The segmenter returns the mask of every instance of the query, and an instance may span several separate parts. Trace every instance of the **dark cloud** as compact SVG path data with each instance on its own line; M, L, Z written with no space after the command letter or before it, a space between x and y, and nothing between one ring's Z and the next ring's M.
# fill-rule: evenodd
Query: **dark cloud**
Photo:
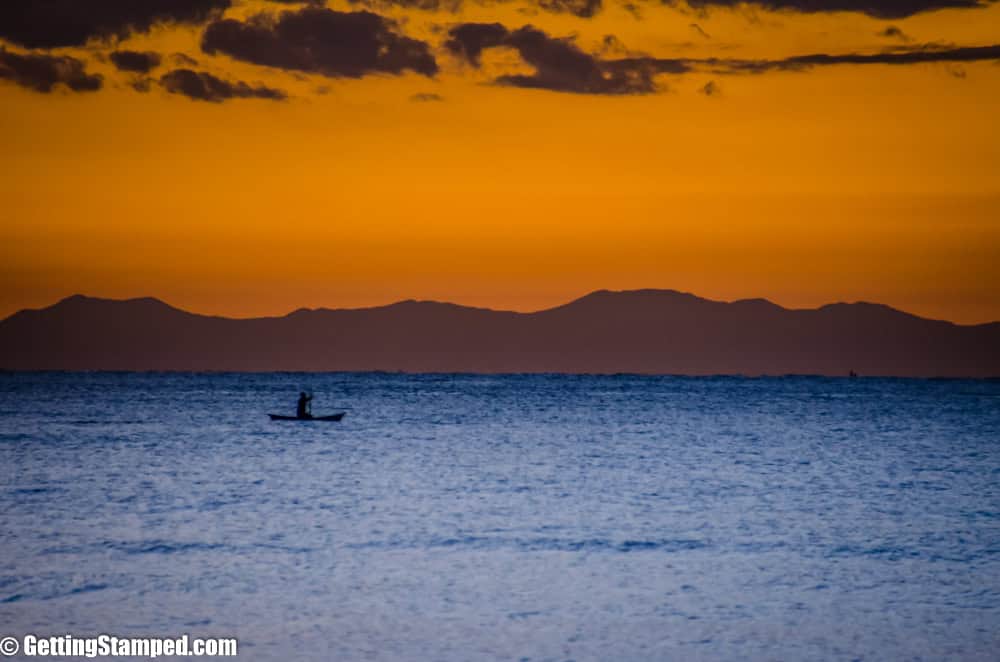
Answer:
M195 66L199 63L196 59L190 56L183 53L173 53L172 57L173 61L177 64L186 67L190 67Z
M624 43L614 35L608 34L603 37L601 44L600 52L602 56L612 55L624 55L628 54L628 50Z
M715 7L737 7L741 5L748 4L772 11L787 10L808 13L833 12L856 12L883 19L898 19L925 12L951 8L982 8L997 0L749 0L686 0L686 4L695 10L703 10ZM677 4L677 0L663 0L668 4Z
M107 40L112 38L123 39L133 32L146 32L157 23L199 23L209 20L230 6L230 0L0 0L0 37L28 48L48 48L83 45L91 39Z
M418 93L411 96L410 100L414 102L438 102L443 101L443 97L437 94L433 93Z
M657 74L669 72L680 73L690 68L682 61L639 57L606 59L584 52L569 38L555 38L532 26L527 26L511 31L499 24L482 24L468 23L453 27L444 45L447 50L478 67L483 50L496 47L507 47L515 49L523 60L536 70L532 75L515 74L499 76L494 82L501 85L576 93L610 95L646 94L658 91L654 79Z
M192 99L213 102L221 102L228 99L237 98L258 98L276 100L283 100L287 98L287 94L281 90L260 85L252 86L242 81L232 82L221 79L206 72L198 72L188 69L177 69L164 74L160 79L159 84L170 93L181 94Z
M875 64L902 65L938 62L955 65L947 70L956 77L963 77L966 72L957 64L1000 59L1000 45L977 47L958 47L940 44L927 44L920 46L897 46L878 53L810 54L770 60L711 58L657 58L642 56L610 58L608 52L625 48L613 35L606 36L598 55L584 52L569 38L555 38L530 25L512 31L501 24L464 23L452 27L444 44L445 49L476 67L480 67L483 50L504 46L516 50L524 61L535 69L533 74L504 74L494 80L495 84L577 93L609 95L647 94L660 90L655 78L662 74L682 74L694 71L705 71L718 74L762 73L772 71L802 71L821 66L852 64L856 65ZM701 88L700 92L712 97L720 92L718 84L712 81Z
M510 33L506 27L499 23L466 23L453 27L449 32L449 38L444 44L445 48L455 55L462 57L474 66L479 67L482 51L486 49L505 45Z
M161 60L160 55L154 52L141 52L125 50L111 52L109 58L118 70L140 73L147 73L160 64Z
M641 75L634 80L622 75L616 75L602 68L600 59L584 52L569 39L554 38L531 26L526 26L509 33L505 44L516 49L523 60L536 69L533 75L506 75L498 78L497 83L519 87L548 89L558 91L597 94L627 94L653 91L650 82Z
M358 5L373 9L384 10L394 7L400 7L425 11L446 11L454 13L458 12L463 7L463 0L348 0L349 4L354 5Z
M102 77L97 74L87 74L83 61L67 56L56 56L40 54L20 54L7 50L0 45L0 79L7 80L38 92L50 93L56 85L64 85L71 90L78 92L95 91L102 87Z
M386 73L399 74L408 69L431 77L438 72L438 67L427 43L396 33L395 24L379 15L367 11L341 12L319 7L306 7L296 11L284 11L278 16L259 14L244 22L232 19L216 20L206 28L201 44L203 51L210 54L223 53L238 59L257 64L330 76L358 78L371 73Z
M706 39L711 39L710 35L697 23L692 23L688 25L701 36Z
M623 9L633 16L634 20L642 20L642 13L638 5L632 2L627 2L622 5Z
M597 14L602 8L602 0L538 0L538 6L544 10L555 13L568 13L583 18L590 18Z
M709 81L703 86L698 91L706 96L718 96L721 92L719 86L713 81Z
M895 39L898 39L905 42L911 41L910 37L899 28L891 25L877 33L878 36Z
M773 11L791 11L803 13L822 13L847 12L862 13L879 19L899 19L921 13L947 9L971 9L987 7L998 0L659 0L664 4L686 6L698 12L703 12L715 8L736 8L747 6ZM351 4L376 9L383 9L395 6L428 11L444 11L457 12L467 3L462 0L347 0ZM531 0L529 14L535 8L554 13L568 13L584 18L591 18L598 14L604 6L602 0ZM623 2L620 7L634 15L637 19L641 18L640 2L636 0ZM511 0L471 0L472 4L486 5L507 2ZM271 0L275 2L291 3L302 0ZM322 4L320 0L315 0L312 4Z
M438 0L347 0L351 5L358 5L377 10L383 10L393 7L399 7L429 11L445 11L457 13L467 4L486 6L513 1L510 0ZM522 8L523 13L535 13L536 8L552 13L570 14L583 18L591 18L602 10L602 0L529 0L530 7Z
M603 77L596 58L582 51L569 39L554 38L530 25L511 31L500 24L481 24L469 23L454 27L450 32L444 47L454 54L462 56L473 66L479 66L482 50L502 46L516 49L523 60L534 67L537 72L533 75L509 75L498 78L496 82L521 87L536 87L564 91L588 91L602 85Z
M872 54L847 53L843 54L812 54L773 60L728 60L712 59L693 61L716 67L720 73L760 73L777 70L786 71L806 70L814 67L844 64L864 65L869 64L905 65L925 63L957 63L996 60L1000 60L1000 45L993 46L944 48L933 46L917 47L905 50L895 50Z

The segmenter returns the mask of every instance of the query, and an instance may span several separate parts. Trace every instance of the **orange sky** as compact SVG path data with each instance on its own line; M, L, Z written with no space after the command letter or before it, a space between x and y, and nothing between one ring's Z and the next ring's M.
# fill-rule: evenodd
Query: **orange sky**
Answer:
M693 11L685 6L639 5L640 18L610 2L590 18L546 11L531 3L467 4L457 11L405 9L386 2L371 9L395 20L395 32L426 43L438 67L437 74L367 72L359 79L250 63L199 48L205 25L158 25L113 44L97 35L84 46L31 47L20 34L3 35L4 54L74 57L103 79L99 91L75 92L60 84L40 93L0 66L0 316L77 293L111 297L156 296L188 310L237 316L282 314L300 306L360 306L418 297L521 310L544 308L600 288L672 287L719 300L761 296L793 308L854 299L883 302L922 315L968 323L1000 320L1000 69L996 59L960 60L956 50L1000 43L1000 4L879 18L856 12L771 11L754 5ZM655 76L656 89L626 94L522 88L497 83L498 77L537 71L514 45L486 48L479 68L443 47L451 28L472 22L501 23L511 32L528 23L601 64L631 56L686 61L690 71ZM213 103L170 92L160 77L179 66L173 52L195 58L192 70L285 92L287 99L233 98ZM882 54L891 52L952 54L908 64L848 63L738 74L736 61L762 63L806 55ZM107 57L115 49L161 53L144 94L129 85L141 76L117 70ZM305 5L249 2L229 8L223 16L243 20L259 12L301 11ZM330 2L333 11L360 11L363 6ZM612 49L601 45L609 33L617 38Z

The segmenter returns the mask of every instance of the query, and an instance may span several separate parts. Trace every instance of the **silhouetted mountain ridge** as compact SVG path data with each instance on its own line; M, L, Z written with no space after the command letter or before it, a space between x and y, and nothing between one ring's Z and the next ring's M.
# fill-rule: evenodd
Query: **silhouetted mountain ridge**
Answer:
M651 289L618 292L599 290L557 307L530 313L489 310L433 301L406 300L383 306L351 309L301 308L281 317L238 319L189 313L152 297L113 301L74 294L45 309L21 311L0 322L0 367L8 369L225 370L398 370L420 372L532 372L710 374L846 374L850 369L867 375L1000 377L1000 323L967 326L922 318L878 303L833 303L814 309L786 309L765 299L747 299L726 303L683 292Z

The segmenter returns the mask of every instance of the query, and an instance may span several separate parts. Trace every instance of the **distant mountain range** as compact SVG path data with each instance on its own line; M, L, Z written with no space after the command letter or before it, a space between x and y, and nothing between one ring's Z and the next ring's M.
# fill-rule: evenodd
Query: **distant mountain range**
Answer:
M967 326L917 317L883 305L867 303L833 304L814 309L790 310L761 299L720 302L670 290L639 290L619 292L598 291L559 307L531 313L506 312L427 301L405 301L386 306L360 309L300 309L282 317L234 319L188 313L151 298L111 300L75 295L41 310L23 310L0 322L0 369L18 370L337 371L639 373L704 375L709 374L777 375L784 374L859 375L1000 377L1000 323Z

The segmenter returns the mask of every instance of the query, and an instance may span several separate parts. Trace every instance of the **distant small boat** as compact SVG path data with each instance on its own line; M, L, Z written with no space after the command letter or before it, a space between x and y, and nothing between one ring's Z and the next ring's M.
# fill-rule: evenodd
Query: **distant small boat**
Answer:
M341 412L335 414L323 416L315 416L303 417L269 414L271 421L301 421L303 422L316 421L339 422L345 414L345 412Z

